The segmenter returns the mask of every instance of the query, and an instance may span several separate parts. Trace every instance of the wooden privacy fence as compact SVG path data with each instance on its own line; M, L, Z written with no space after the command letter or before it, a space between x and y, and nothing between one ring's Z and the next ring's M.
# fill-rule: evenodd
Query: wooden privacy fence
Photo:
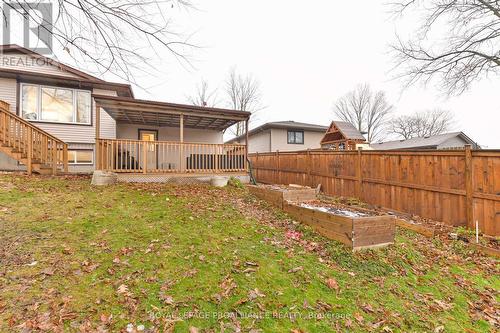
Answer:
M480 230L487 235L500 236L500 151L484 150L472 150L468 147L463 150L415 151L316 151L282 152L255 154L249 155L255 178L261 183L296 184L311 186L322 185L322 190L329 195L352 197L357 197L368 203L396 211L413 214L439 221L455 226L467 226L475 229L475 221L478 221Z

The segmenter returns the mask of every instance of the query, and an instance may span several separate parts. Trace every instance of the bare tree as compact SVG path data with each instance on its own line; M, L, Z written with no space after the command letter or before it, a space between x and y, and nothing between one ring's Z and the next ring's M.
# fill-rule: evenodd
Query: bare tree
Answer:
M255 113L262 109L262 95L260 86L260 82L250 75L243 76L243 75L237 73L235 68L232 68L229 73L226 82L225 90L227 97L227 102L230 108L241 111L252 112L252 119L255 115ZM231 130L232 134L239 136L245 133L244 123L237 123Z
M186 63L187 48L195 47L176 34L171 26L173 13L178 8L184 8L191 7L189 0L153 0L149 1L131 0L102 1L98 0L59 0L51 2L54 7L53 22L49 22L35 8L40 0L32 1L11 0L3 2L0 11L6 24L7 11L22 15L32 21L40 23L39 31L52 36L53 50L65 50L76 64L86 63L88 69L102 74L109 72L129 81L133 81L132 69L140 69L145 71L149 68L154 70L149 59L144 56L144 50L153 50L158 58L163 57L167 54L172 55L181 62Z
M412 13L423 13L420 26L414 36L407 41L403 41L400 37L392 47L396 55L396 69L401 69L400 76L405 78L408 86L419 80L427 83L434 78L438 80L443 90L449 94L460 94L470 87L471 83L490 74L497 75L500 71L500 2L493 0L400 0L392 3L395 15L402 16L413 9Z
M382 138L387 123L388 117L393 107L386 99L384 91L373 92L368 84L357 85L356 88L342 97L335 103L334 110L335 115L342 120L350 123L361 132L365 133L369 142Z
M197 85L195 93L192 95L187 97L189 102L194 105L201 106L213 107L217 106L218 102L217 89L210 89L207 81L202 79L200 83Z
M415 137L423 137L436 135L444 133L450 130L454 122L454 117L449 111L440 109L435 109L423 112L418 112L412 115L407 115L398 117L392 120L391 125L391 129L392 133L396 134L405 139L409 139Z

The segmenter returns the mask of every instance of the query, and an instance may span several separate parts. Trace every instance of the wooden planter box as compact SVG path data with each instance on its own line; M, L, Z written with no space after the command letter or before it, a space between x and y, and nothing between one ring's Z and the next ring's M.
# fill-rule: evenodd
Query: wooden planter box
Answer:
M250 192L262 199L281 209L283 209L284 204L286 201L299 202L315 200L316 198L316 190L311 188L296 188L292 187L284 188L273 188L262 186L249 185L248 187Z
M310 226L324 236L343 243L354 250L382 247L394 243L395 233L395 217L388 215L377 216L349 217L320 211L285 202L283 206L284 211L297 220Z

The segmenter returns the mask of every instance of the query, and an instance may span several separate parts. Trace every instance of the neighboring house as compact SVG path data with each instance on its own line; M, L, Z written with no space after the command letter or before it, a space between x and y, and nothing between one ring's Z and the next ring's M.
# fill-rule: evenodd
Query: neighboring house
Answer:
M332 121L326 132L321 140L321 148L325 149L338 150L355 150L359 147L362 147L364 149L368 149L369 147L362 133L355 128L351 123L340 121Z
M125 173L203 173L244 172L246 168L246 147L242 145L223 145L223 132L235 123L248 121L250 113L238 111L135 99L130 85L108 82L65 65L17 45L3 45L0 50L0 143L0 170L25 170L43 173L44 167L55 171L90 172L96 169ZM10 112L1 110L8 108Z
M455 132L451 133L447 133L433 136L421 137L376 143L370 145L373 149L378 150L426 149L436 150L439 149L463 149L465 145L469 144L474 149L480 149L479 145L462 132Z
M315 149L320 148L320 141L327 128L326 126L290 121L281 121L277 122L269 122L253 129L248 132L249 138L249 153L259 153L281 151L294 151L308 149ZM228 143L243 143L245 139L245 134L225 142Z

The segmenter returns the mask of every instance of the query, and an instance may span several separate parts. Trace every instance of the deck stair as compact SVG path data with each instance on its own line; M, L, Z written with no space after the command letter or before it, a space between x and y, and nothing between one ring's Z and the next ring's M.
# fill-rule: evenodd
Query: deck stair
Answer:
M8 103L0 101L0 152L5 154L26 166L28 174L36 173L41 174L56 174L68 171L68 152L66 143L34 125L10 111L10 107Z

